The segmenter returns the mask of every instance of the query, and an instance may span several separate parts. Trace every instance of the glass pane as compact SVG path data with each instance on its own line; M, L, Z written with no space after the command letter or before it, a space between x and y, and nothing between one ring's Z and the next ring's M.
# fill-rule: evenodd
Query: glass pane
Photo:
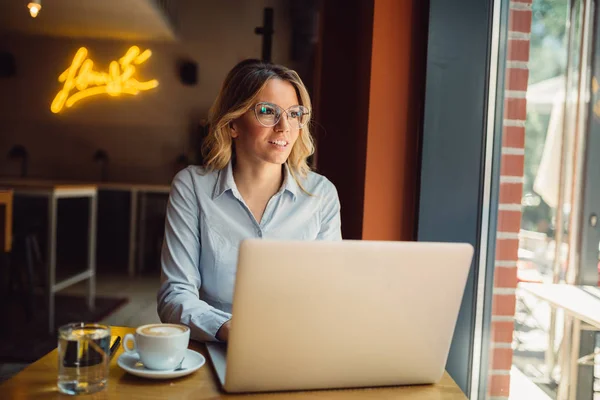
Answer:
M557 283L574 283L577 275L577 256L568 250L577 243L577 214L580 201L574 190L581 175L577 150L583 140L587 110L587 85L589 33L589 5L593 2L586 0L511 0L510 5L507 52L504 79L504 110L502 131L494 133L502 136L497 231L491 233L496 239L490 351L488 373L487 398L555 399L564 394L565 386L558 385L569 377L561 367L568 364L573 335L563 333L574 329L573 321L560 310L552 311L548 301L532 292L532 284L545 288Z

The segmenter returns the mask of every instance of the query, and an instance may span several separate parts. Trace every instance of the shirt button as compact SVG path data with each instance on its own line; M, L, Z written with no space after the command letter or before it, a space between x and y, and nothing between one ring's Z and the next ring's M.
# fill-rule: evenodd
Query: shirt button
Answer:
M259 230L257 231L258 237L262 238L263 236L263 235L262 231Z

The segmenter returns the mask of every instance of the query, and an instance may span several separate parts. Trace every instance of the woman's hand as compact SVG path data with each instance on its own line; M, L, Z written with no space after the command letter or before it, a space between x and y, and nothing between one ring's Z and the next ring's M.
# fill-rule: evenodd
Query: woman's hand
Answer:
M227 342L229 337L230 326L231 320L225 322L217 332L216 337L219 340L223 342Z

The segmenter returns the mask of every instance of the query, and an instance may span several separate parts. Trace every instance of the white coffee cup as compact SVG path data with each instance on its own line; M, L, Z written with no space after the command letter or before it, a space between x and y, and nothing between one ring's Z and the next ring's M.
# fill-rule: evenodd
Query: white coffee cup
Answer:
M125 352L130 353L137 353L146 368L154 370L172 370L176 368L182 360L188 347L190 335L190 330L187 326L175 324L151 324L137 327L135 335L130 334L126 334L123 341L123 347ZM130 348L128 344L131 340L132 348Z

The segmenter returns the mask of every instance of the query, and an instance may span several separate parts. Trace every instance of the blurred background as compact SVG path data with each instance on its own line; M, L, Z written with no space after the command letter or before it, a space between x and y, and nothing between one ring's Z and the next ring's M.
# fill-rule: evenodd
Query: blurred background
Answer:
M336 185L342 206L342 227L344 239L465 241L474 244L476 255L466 288L447 367L459 386L473 398L506 399L598 399L600 351L595 335L600 328L599 255L600 153L598 11L594 0L246 0L217 2L202 0L0 0L0 227L4 250L0 264L1 302L0 380L7 378L56 347L56 327L66 322L84 320L131 327L157 321L155 296L159 283L159 260L165 209L172 176L187 165L203 163L199 150L207 129L207 113L227 72L242 59L259 58L297 69L313 99L312 126L317 150L310 163Z
M10 217L5 203L2 222L11 222L11 228L2 229L6 244L0 271L2 286L2 314L10 323L3 325L0 349L0 378L9 376L55 347L55 329L62 324L76 320L99 321L114 325L135 326L158 321L155 298L159 283L164 214L172 177L189 164L201 164L200 146L207 131L207 113L228 71L238 62L251 57L283 64L297 70L312 94L315 88L319 1L259 0L213 2L202 0L46 0L38 1L0 0L0 188L11 198Z

